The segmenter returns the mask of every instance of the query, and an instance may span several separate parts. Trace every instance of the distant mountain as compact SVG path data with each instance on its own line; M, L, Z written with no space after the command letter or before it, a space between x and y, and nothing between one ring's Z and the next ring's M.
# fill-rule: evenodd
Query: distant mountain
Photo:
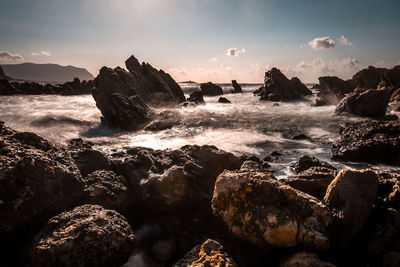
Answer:
M72 81L76 77L82 80L90 80L94 78L92 74L85 69L72 66L63 66L55 64L47 64L25 63L20 64L15 64L1 65L5 74L16 79L26 80L31 81L44 81L63 82Z

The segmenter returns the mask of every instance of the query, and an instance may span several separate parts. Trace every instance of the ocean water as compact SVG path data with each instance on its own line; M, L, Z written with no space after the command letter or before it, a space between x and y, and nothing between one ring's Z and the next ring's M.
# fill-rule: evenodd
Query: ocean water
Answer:
M376 169L399 172L399 167L383 165L354 164L335 162L330 161L329 155L331 143L338 138L338 127L341 122L361 120L359 118L339 116L334 115L335 106L312 107L314 96L305 100L280 103L265 101L259 101L258 97L253 96L252 92L262 85L243 85L244 94L230 94L231 85L222 85L225 93L224 97L228 98L233 104L221 104L217 102L219 97L204 97L206 104L192 107L158 108L153 110L156 114L167 113L180 122L170 129L155 132L142 130L137 132L123 132L100 127L100 113L96 106L92 96L59 96L55 95L25 96L0 96L0 120L6 121L6 125L17 130L34 132L51 141L60 145L66 145L70 139L79 137L94 142L96 148L105 151L130 146L150 147L156 149L177 149L186 144L213 145L219 148L237 154L256 155L262 159L274 150L279 150L282 154L272 165L272 169L278 178L293 175L289 163L296 160L301 154L309 154L330 162L340 168L346 167L357 168L371 167ZM181 84L183 90L187 95L198 88L198 84ZM292 137L303 133L309 139L297 140Z

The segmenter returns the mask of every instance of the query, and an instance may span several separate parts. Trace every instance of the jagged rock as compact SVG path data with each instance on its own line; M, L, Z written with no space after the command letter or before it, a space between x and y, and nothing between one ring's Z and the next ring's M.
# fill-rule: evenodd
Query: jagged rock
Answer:
M201 83L200 86L201 91L204 96L212 96L223 95L223 91L221 87L212 83L213 82L209 82L207 83Z
M393 69L377 68L370 66L369 67L358 72L353 76L351 80L348 81L354 89L360 88L363 89L376 89L381 82L384 82L387 86L391 87L400 88L400 66L395 66Z
M335 267L335 265L325 261L320 260L316 254L312 253L302 252L300 252L295 254L291 257L282 263L281 262L280 267Z
M299 191L279 181L270 173L253 170L247 167L236 171L226 171L219 175L215 184L212 202L213 213L221 218L234 234L261 247L303 247L323 249L329 247L330 243L327 228L332 219L330 212L324 205L315 198Z
M346 246L356 234L363 230L367 223L372 210L374 201L377 193L378 181L378 175L373 171L368 169L359 171L345 169L340 171L336 177L331 183L328 188L323 202L332 210L336 220L335 222L337 229L337 233L333 235L338 239L341 245Z
M23 132L16 132L5 126L3 122L0 122L0 210L0 233L6 233L22 228L29 230L34 231L36 226L47 221L51 217L63 210L69 209L75 206L83 197L83 185L82 178L71 156L66 151L51 144L47 141L33 133Z
M336 177L337 172L335 169L324 167L313 167L301 172L292 178L285 178L280 180L288 184L294 188L311 195L321 200L324 198L327 189L332 180Z
M127 260L134 243L135 237L130 226L122 215L113 210L108 210L96 205L83 205L72 210L61 214L50 219L47 224L36 237L31 250L32 266L53 266L57 265L66 266L119 266Z
M354 90L349 83L337 77L333 76L327 76L323 77L319 77L319 84L318 89L319 91L317 95L318 97L316 104L317 106L328 105L337 105L340 101L340 100L344 98L346 94L350 93Z
M331 149L331 155L332 159L348 161L369 161L392 162L398 160L400 155L400 122L371 121L365 121L361 122L340 124L339 131L340 137L338 141L334 142Z
M0 67L0 80L4 80L2 79L8 80L12 80L12 78L6 75L5 74L1 66Z
M241 87L237 82L236 80L232 80L232 85L234 89L233 91L232 89L232 93L243 93L243 91Z
M312 95L312 93L296 76L290 80L283 74L282 74L280 70L276 68L272 68L271 70L265 73L265 83L263 87L256 91L258 96L260 96L260 100L279 101L296 100L303 99L303 97L308 95Z
M306 154L301 156L300 157L297 162L295 162L292 166L297 174L304 171L312 167L324 167L329 169L336 170L333 166L326 162L320 160L313 156L307 155Z
M390 90L386 88L381 88L379 89L372 89L363 91L359 90L351 93L341 100L341 101L336 108L335 114L351 114L364 117L376 118L380 118L384 116L390 99Z
M204 243L195 247L184 256L183 258L173 265L173 267L201 266L217 266L232 267L237 265L228 253L224 249L222 245L218 242L211 239L207 239Z
M121 175L117 175L112 171L99 170L94 172L93 172L83 178L85 184L85 188L84 190L87 195L87 203L98 205L111 209L121 210L123 205L126 200L127 196L127 188L126 186L127 182L125 178Z
M197 104L205 104L205 103L202 92L200 91L196 91L192 93L187 100L187 102L191 102Z
M231 103L228 99L224 97L220 97L218 101L218 103L222 103L229 104Z

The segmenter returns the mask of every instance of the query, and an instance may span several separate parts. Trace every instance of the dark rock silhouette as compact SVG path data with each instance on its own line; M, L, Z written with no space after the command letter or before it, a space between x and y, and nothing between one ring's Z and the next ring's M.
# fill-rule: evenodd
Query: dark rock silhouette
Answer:
M218 100L218 103L222 103L229 104L231 103L228 99L224 97L220 97Z
M209 82L207 83L201 83L200 86L201 91L204 96L212 96L223 95L223 91L221 87L212 83L213 82Z
M187 100L187 102L189 102L197 104L205 104L205 103L202 92L200 91L196 91L192 93Z
M349 83L337 77L332 76L319 77L319 84L317 88L319 91L317 95L318 99L316 101L316 106L329 105L337 105L340 101L347 94L353 91L353 89Z
M265 82L263 87L259 89L254 93L259 96L260 96L260 100L278 101L299 100L308 95L312 95L312 93L296 76L290 80L283 74L282 74L280 70L276 68L273 68L265 73Z
M238 84L236 80L232 80L232 85L234 89L232 92L233 93L243 93L241 86Z
M7 80L12 80L12 78L6 75L5 74L1 66L0 67L0 80L4 79Z

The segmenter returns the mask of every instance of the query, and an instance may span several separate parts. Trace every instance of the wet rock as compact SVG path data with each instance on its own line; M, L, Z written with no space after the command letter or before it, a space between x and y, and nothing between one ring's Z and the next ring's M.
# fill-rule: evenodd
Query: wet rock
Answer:
M300 252L295 254L288 259L279 265L282 267L334 267L336 266L328 262L320 260L316 254L312 253L302 252Z
M329 247L330 243L327 230L332 218L329 210L315 198L280 182L270 173L243 168L238 171L224 171L216 180L212 202L213 213L221 218L234 234L263 248L271 246L276 247L303 247L323 249Z
M313 167L301 172L293 178L287 178L280 180L288 184L294 188L311 195L321 200L324 198L327 189L332 180L336 177L337 171L333 169L324 167Z
M337 105L340 101L340 100L344 98L346 94L350 93L354 90L349 83L337 77L333 76L325 76L323 77L319 77L319 84L318 89L319 91L317 95L318 97L317 102L317 106L326 105Z
M312 93L296 76L290 80L283 74L282 74L280 70L276 68L272 68L271 70L265 73L265 83L261 90L255 92L259 97L260 95L260 100L279 101L296 100L303 99L303 97L308 95L312 95Z
M295 162L292 166L297 174L308 169L312 167L322 167L334 170L337 170L333 166L326 162L320 160L313 156L307 155L306 154L301 156L300 157L297 162Z
M126 201L127 195L126 179L122 176L117 175L112 171L108 171L100 170L91 173L82 179L86 185L84 190L87 195L87 203L98 205L111 209L121 210L124 203Z
M298 134L297 134L290 137L291 139L296 140L303 140L310 139L308 136L302 133Z
M212 96L223 95L223 91L221 87L212 83L213 82L209 82L207 83L201 83L200 86L201 91L204 96Z
M205 104L205 103L202 92L200 91L196 91L192 93L187 100L187 102L191 102L197 104Z
M361 122L340 124L339 131L340 137L338 141L334 142L331 149L331 155L332 159L347 161L368 161L391 162L398 161L400 154L400 122L369 121L365 121Z
M195 247L183 257L183 258L173 265L175 267L198 266L223 266L228 267L237 266L237 265L228 253L224 249L222 245L218 242L211 239L207 239L204 243Z
M52 266L56 265L69 266L118 266L127 260L134 243L135 237L130 226L124 217L115 211L102 208L104 207L93 205L83 205L72 210L53 217L39 233L36 237L31 250L32 266Z
M230 104L231 103L228 99L224 97L220 97L218 101L218 103L223 103Z
M341 100L341 101L336 108L335 114L351 114L364 117L376 118L380 118L384 116L390 99L390 90L386 88L381 88L379 89L372 89L363 91L359 90L351 93Z
M21 132L16 132L0 123L0 199L0 233L6 233L22 228L34 230L36 226L46 221L60 211L71 208L77 204L83 198L83 185L82 178L70 154L63 150L49 143L49 142L33 133Z
M111 165L109 160L107 156L101 152L97 150L91 148L87 148L88 146L82 143L82 150L81 148L70 150L71 155L80 171L83 177L95 171L100 170L111 170Z
M331 183L328 188L323 202L332 210L336 220L337 233L333 235L339 240L341 245L345 246L357 234L362 230L363 230L367 223L372 210L374 201L377 193L378 177L376 173L369 169L358 171L346 169L340 171L336 177Z
M236 80L232 80L232 85L234 89L232 92L233 93L243 93L243 91L241 87L237 82Z
M355 74L349 82L353 88L372 89L376 89L381 82L383 82L388 86L398 88L400 87L400 66L396 66L392 69L380 68L376 68L370 65L369 67L360 71Z

